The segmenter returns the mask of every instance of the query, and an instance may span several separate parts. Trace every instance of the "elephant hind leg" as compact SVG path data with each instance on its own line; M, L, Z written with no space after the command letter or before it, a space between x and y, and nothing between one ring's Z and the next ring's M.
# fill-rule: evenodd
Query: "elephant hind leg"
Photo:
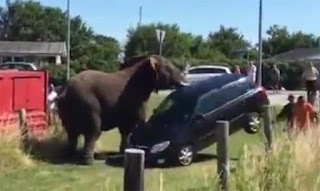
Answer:
M83 151L84 151L83 156L83 164L88 165L92 164L94 160L94 150L96 141L99 139L101 132L101 120L99 115L91 114L91 118L89 115L87 123L83 124L82 125L82 126L84 130L82 133L83 133L85 140L84 148Z
M67 136L68 136L68 141L67 154L70 156L74 155L74 153L75 155L77 150L78 140L79 134L77 133L71 133L69 132Z
M93 134L88 134L84 135L85 140L84 151L83 160L83 164L89 165L93 163L94 159L94 150L96 141L99 139L101 132L96 132Z

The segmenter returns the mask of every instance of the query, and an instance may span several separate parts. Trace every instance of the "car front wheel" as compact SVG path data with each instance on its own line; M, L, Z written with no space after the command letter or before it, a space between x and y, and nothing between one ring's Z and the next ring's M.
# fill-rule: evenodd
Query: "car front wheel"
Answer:
M180 165L184 166L188 166L193 162L194 154L193 147L190 145L184 145L186 146L181 146L178 150L177 157L179 158L177 158Z
M247 115L247 122L244 128L245 131L250 134L254 134L257 133L260 127L260 123L261 123L260 117L258 113L250 113L248 114Z

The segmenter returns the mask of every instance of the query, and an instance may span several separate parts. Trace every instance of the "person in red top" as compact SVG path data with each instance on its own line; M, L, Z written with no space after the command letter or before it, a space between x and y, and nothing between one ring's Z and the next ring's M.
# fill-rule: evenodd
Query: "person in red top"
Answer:
M313 105L306 101L303 96L299 96L297 101L293 108L293 115L292 117L290 127L291 125L291 130L304 131L311 127L314 120L314 118L316 114L315 107L314 109Z

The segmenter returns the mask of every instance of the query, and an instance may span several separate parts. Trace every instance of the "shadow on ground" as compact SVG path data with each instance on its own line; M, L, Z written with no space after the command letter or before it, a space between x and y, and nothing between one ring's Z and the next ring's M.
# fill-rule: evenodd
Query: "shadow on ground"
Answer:
M102 153L96 154L100 156L95 159L98 160L105 160L106 165L122 168L124 165L124 155L114 152L115 153L110 152L112 153ZM203 153L198 153L194 159L193 164L217 159L217 156L215 155ZM145 168L171 168L182 167L180 166L171 164L167 165L160 165L162 166L156 165L151 165L151 164L147 162L145 165ZM230 160L233 160L236 161L240 159L236 158L230 158Z

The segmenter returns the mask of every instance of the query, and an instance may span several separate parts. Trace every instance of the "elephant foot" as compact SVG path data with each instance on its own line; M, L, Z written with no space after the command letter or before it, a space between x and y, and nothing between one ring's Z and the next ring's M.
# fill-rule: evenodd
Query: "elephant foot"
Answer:
M63 152L63 156L66 157L73 157L77 155L77 150L74 148L68 147L64 149Z
M81 157L80 161L78 162L82 165L92 165L94 161L94 157L90 155L91 156L87 155L83 155L85 156Z

